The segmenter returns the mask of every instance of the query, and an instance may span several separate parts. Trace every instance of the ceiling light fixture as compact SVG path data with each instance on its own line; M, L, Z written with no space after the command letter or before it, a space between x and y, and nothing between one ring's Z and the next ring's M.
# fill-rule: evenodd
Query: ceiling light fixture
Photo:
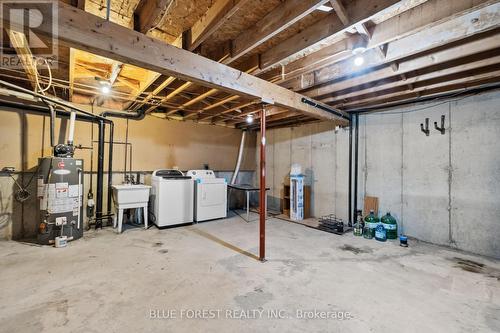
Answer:
M325 12L329 12L333 10L333 8L325 5L322 5L318 7L317 10Z
M101 93L105 94L109 94L111 91L111 86L110 82L109 82L105 80L99 80L100 87Z
M246 117L246 122L249 124L253 123L254 118L252 114L248 114Z
M364 57L362 55L358 55L354 60L354 64L357 66L360 66L364 64Z
M353 41L351 47L353 56L354 55L355 56L354 61L354 65L359 66L363 65L365 60L363 56L363 54L367 49L368 40L363 36L357 34L357 38L353 38Z
M109 94L111 90L109 85L103 85L101 88L101 92L104 94Z

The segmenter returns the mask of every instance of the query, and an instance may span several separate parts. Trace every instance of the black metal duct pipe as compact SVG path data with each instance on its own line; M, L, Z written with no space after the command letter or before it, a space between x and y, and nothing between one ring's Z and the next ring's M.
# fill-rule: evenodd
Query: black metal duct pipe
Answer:
M56 114L55 109L53 105L45 101L44 102L48 107L50 114L50 143L51 147L55 147L56 143L55 142L55 122Z
M104 122L105 121L99 120L98 125L98 154L97 173L97 189L96 212L96 222L95 229L100 228L102 229L102 224L103 192L103 187L104 165L104 133L105 129Z
M136 112L126 112L110 111L106 111L100 114L101 117L112 117L128 119L137 120L141 120L145 118L145 110L141 109Z
M49 109L45 106L38 105L32 104L26 104L14 101L0 100L0 106L21 110L28 113L40 115L50 115ZM81 114L77 114L75 118L79 121L82 121L95 123L96 119L90 116ZM70 112L65 111L61 110L55 110L56 117L70 119Z
M326 107L321 104L316 103L304 97L302 97L301 101L304 103L322 110L326 111L344 119L349 120L350 120L350 117L343 114L334 109Z
M355 148L354 155L354 206L354 212L358 209L357 206L358 184L358 157L359 129L359 115L357 112L355 115L355 145L354 150Z
M352 156L353 152L352 139L353 124L352 123L352 113L350 116L351 119L349 125L349 177L348 184L349 182L348 195L349 199L348 206L349 226L353 226L352 214L353 210L352 209Z
M85 115L87 115L95 119L100 119L106 122L109 122L109 120L104 118L101 116L95 115L89 112L76 107L69 103L62 101L58 99L43 95L24 88L18 86L7 82L0 79L0 84L11 89L19 91L36 97L45 102L50 102L57 105L71 109Z
M109 122L109 141L108 162L108 182L107 203L107 212L109 216L111 214L112 196L111 185L112 187L112 179L113 173L112 169L113 155L113 148L114 140L113 142L114 132L114 126L113 122Z
M113 126L113 122L111 120L94 115L91 113L83 112L83 114L79 113L76 114L76 119L79 120L95 123L97 122L99 127L98 140L98 157L97 180L96 212L96 216L97 220L96 227L102 227L103 188L104 158L104 124L107 123ZM38 105L21 103L13 101L0 100L0 105L25 111L45 115L50 114L50 110L46 107ZM70 112L65 111L55 110L56 115L59 117L70 118ZM31 93L28 89L27 93Z
M114 125L111 121L110 125L109 140L109 145L108 176L108 184L107 201L107 205L108 215L112 214L111 213L112 193L111 189L112 183L112 163L113 145L113 141ZM134 113L130 112L106 111L100 114L101 117L113 117L127 119L137 120L141 120L145 118L145 110L141 109ZM96 211L100 211L98 206ZM102 221L100 226L102 229ZM98 186L99 184L99 177L98 179ZM99 141L101 138L99 135ZM96 223L96 228L98 226Z

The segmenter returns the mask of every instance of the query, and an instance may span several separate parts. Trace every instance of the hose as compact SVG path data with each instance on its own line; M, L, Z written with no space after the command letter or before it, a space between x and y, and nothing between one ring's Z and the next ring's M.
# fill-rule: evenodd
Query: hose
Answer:
M240 144L237 161L235 168L230 184L235 184L240 168L243 154L245 141L246 133L246 131L242 131L242 134Z

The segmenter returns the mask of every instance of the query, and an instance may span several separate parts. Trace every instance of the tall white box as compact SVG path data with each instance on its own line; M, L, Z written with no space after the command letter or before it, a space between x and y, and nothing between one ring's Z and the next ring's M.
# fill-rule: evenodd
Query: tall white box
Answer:
M304 219L304 175L299 174L297 175L290 175L290 217L292 220L299 221Z

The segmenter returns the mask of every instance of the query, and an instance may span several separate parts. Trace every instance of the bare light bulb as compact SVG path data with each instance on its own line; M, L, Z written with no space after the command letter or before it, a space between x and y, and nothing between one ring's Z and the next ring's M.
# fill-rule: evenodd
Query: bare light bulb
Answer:
M103 85L101 88L101 92L104 94L109 94L111 90L109 86L107 85Z
M359 55L354 59L354 63L356 66L360 66L364 64L364 57L360 55Z
M246 117L246 122L249 124L253 123L254 118L252 114L248 114Z

